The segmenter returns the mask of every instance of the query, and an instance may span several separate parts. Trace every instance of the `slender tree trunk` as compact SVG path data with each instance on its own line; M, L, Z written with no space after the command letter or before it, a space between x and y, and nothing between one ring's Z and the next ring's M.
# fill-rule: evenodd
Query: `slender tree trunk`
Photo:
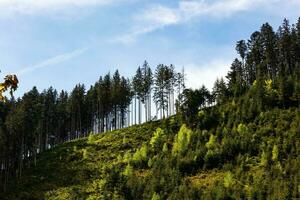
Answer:
M24 138L22 133L21 144L21 150L19 160L19 171L18 169L19 174L17 176L20 178L22 175L23 161L26 157L27 156L25 151L25 156L23 156L24 154L25 149L24 144Z
M117 108L115 105L114 112L114 121L115 119L114 124L114 129L117 129Z
M141 101L139 98L138 103L138 116L139 114L138 119L138 123L141 124Z
M136 107L137 109L136 102L136 95L135 98L135 124L137 124L137 115L136 117L137 113L137 111Z
M153 120L151 118L151 102L152 104L151 99L151 90L149 93L148 102L149 102L148 106L149 112L148 111L149 117L149 121Z
M148 100L146 95L144 104L145 112L145 122L149 121L148 120L147 106Z

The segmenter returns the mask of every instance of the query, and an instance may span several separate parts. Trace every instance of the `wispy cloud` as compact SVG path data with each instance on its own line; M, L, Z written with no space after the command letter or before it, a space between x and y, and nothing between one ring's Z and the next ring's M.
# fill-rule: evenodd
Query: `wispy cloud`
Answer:
M230 59L217 59L209 62L203 65L195 64L192 63L190 64L185 65L185 73L187 77L187 81L186 85L191 88L196 89L200 88L204 84L208 89L212 89L214 83L217 78L225 77L229 69L229 68L231 61Z
M13 16L19 14L44 14L55 11L66 11L71 8L80 8L85 7L100 6L116 4L116 3L132 1L133 0L0 0L0 12L1 10L0 16Z
M122 36L117 38L117 41L125 43L129 43L135 40L138 36L158 30L163 28L167 26L175 25L185 23L196 18L220 18L229 17L235 15L240 12L257 9L268 9L278 7L280 7L282 4L291 8L295 9L295 7L300 9L300 5L299 0L293 0L289 1L281 0L216 0L212 1L208 0L193 0L189 1L185 0L179 0L177 7L168 7L160 5L155 5L148 8L143 11L135 16L134 17L135 24L132 29L132 31Z
M19 76L35 71L39 69L50 67L61 63L67 61L80 55L87 51L90 48L88 47L84 47L86 48L82 48L74 50L74 51L62 54L56 56L45 60L39 63L32 66L30 66L20 70L21 71L19 71L15 73Z

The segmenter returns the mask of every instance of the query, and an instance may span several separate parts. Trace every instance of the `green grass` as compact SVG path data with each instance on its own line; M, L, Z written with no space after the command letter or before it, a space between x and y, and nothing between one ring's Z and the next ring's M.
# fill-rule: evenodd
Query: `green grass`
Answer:
M211 125L207 125L208 119L197 119L198 126L192 130L175 117L159 122L154 122L96 135L91 135L86 138L72 141L60 145L39 155L36 167L25 169L22 178L11 180L7 194L0 194L1 199L7 200L18 199L26 200L43 199L71 200L76 199L86 199L90 200L101 199L166 199L170 200L185 199L298 199L300 195L300 172L299 168L300 160L300 110L295 108L286 110L278 109L262 112L249 121L239 119L240 114L228 109L226 117L222 117L223 107L205 111L205 117L219 116L219 121ZM211 127L206 130L200 127ZM212 115L214 111L217 115Z
M115 163L129 150L133 152L142 145L143 141L149 141L159 122L153 122L143 125L139 125L123 129L96 135L92 135L87 138L80 139L65 143L43 153L38 157L36 166L25 170L21 179L12 181L10 184L9 192L3 196L4 199L84 199L89 194L93 193L97 186L102 180L104 169L110 167Z

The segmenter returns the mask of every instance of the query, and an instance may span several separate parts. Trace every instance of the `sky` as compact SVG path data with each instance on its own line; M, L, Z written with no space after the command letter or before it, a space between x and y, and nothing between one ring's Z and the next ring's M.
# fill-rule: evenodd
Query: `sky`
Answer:
M98 80L100 76L118 69L122 75L129 77L133 76L138 66L147 60L153 70L159 64L174 64L179 72L184 67L187 79L187 87L198 88L203 84L211 89L217 77L225 76L233 59L238 56L235 50L236 41L243 39L247 40L254 31L258 30L262 24L268 22L277 30L284 18L289 19L291 23L295 23L300 16L300 0L140 0L0 0L0 69L2 78L7 74L17 74L20 84L15 96L20 96L35 86L41 91L51 86L59 90L65 89L69 91L78 83L84 83L87 88Z

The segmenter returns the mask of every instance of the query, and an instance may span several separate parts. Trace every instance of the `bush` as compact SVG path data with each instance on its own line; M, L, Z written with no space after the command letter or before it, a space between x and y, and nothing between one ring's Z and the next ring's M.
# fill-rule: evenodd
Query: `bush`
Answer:
M235 183L235 181L231 172L227 172L224 178L224 186L227 188L231 188Z
M246 134L248 130L247 126L241 123L241 124L238 125L237 132L242 135Z
M145 145L142 146L142 147L135 152L132 158L132 160L137 166L141 166L148 161L147 155L148 151L148 147Z
M220 153L219 155L218 151L214 150L215 151L211 150L208 150L204 158L205 164L206 167L209 168L218 167L218 165L220 161Z
M152 196L151 200L160 200L161 199L159 193L158 195L155 191L154 194Z
M205 145L207 149L214 149L216 146L216 136L215 136L212 134L211 133L209 140Z
M182 154L186 152L190 143L193 132L184 124L183 124L180 129L178 133L175 137L173 146L172 153L173 155Z
M94 136L91 132L88 137L88 144L90 144L94 143L96 136L95 138L95 134Z
M261 155L260 164L262 166L266 167L268 164L268 157L266 152L264 150Z
M272 155L272 159L273 161L277 161L278 159L279 152L278 147L279 146L275 145L273 146Z
M168 151L168 147L167 143L164 143L162 151L164 152L162 153L167 153Z
M164 144L166 137L165 133L163 132L165 131L160 128L156 128L158 129L155 131L153 136L150 141L150 144L153 150L156 151L161 150L163 144Z
M123 157L123 162L127 163L131 162L132 156L130 150L126 151L126 152Z
M88 157L88 153L87 149L83 149L83 159L87 159Z
M133 168L129 163L125 168L123 174L128 177L131 177L133 174L134 173Z

